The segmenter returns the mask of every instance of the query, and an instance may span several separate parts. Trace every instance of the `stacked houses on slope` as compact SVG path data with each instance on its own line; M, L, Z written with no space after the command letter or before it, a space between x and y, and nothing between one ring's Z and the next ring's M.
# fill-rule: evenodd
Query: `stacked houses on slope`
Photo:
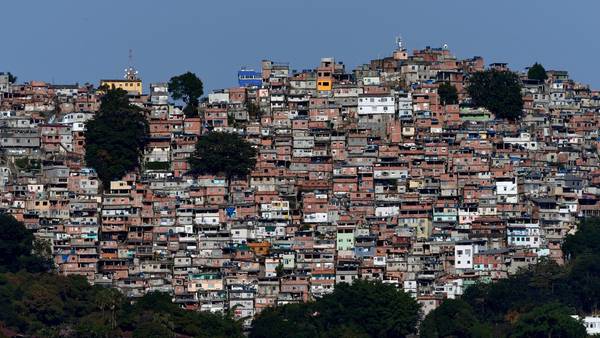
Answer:
M429 311L445 298L456 298L472 283L500 279L545 257L562 262L561 242L582 217L600 216L600 93L570 79L565 71L549 71L547 81L523 80L524 116L515 122L497 119L486 109L442 104L437 90L444 81L456 86L460 101L468 101L466 89L470 75L485 68L482 57L459 60L446 48L427 48L410 53L400 46L390 57L374 60L351 71L332 58L323 58L315 69L295 71L288 64L263 60L260 71L242 69L238 74L239 86L209 93L196 116L188 117L169 100L166 83L151 84L148 95L132 86L130 102L143 108L150 126L150 137L143 159L143 168L102 189L95 171L85 165L85 124L98 111L101 92L88 85L52 85L42 82L0 85L0 209L15 216L51 244L57 272L66 275L85 275L91 283L115 287L133 298L154 290L171 293L174 301L185 308L208 311L235 309L235 317L249 319L267 307L310 300L333 291L337 283L366 279L393 284L414 296ZM258 149L256 166L247 178L228 181L224 177L188 175L188 161L199 137L212 130L239 133ZM506 64L493 64L489 67L505 69Z

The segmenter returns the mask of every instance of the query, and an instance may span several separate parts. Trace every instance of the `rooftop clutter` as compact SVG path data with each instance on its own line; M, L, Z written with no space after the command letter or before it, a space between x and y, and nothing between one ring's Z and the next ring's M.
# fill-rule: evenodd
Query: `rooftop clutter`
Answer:
M286 63L263 61L261 71L243 69L238 73L239 87L216 90L200 101L197 114L188 114L169 101L168 84L151 84L149 94L142 94L140 78L129 91L129 102L143 110L150 131L139 169L101 187L98 175L84 161L86 124L98 111L103 90L89 85L53 85L36 81L15 85L0 75L0 207L36 231L36 236L51 242L55 266L59 273L85 275L91 283L115 287L131 298L153 291L171 292L174 302L186 308L218 312L235 308L234 317L250 319L266 307L304 301L332 292L337 284L358 279L380 280L396 285L417 299L426 314L445 298L455 298L475 282L501 279L545 257L562 263L560 244L581 217L600 216L599 93L570 79L565 71L548 71L546 80L531 80L519 73L523 108L518 119L501 119L490 110L472 105L467 87L474 74L486 69L482 57L459 60L446 48L427 48L410 53L401 47L389 57L374 60L349 72L332 58L323 58L315 69L295 71ZM189 159L199 138L212 131L237 133L256 149L256 165L247 177L190 174ZM442 98L439 87L449 84L456 89L456 99ZM499 72L510 71L504 63L493 63L489 68Z

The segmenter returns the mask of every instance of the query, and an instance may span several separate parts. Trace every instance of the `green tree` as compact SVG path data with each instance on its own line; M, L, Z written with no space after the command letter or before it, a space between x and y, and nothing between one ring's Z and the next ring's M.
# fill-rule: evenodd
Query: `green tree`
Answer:
M238 134L222 132L211 132L200 137L196 145L195 151L189 160L191 168L190 172L194 175L208 174L217 175L223 175L230 179L236 177L245 177L254 167L256 163L256 150Z
M520 271L516 274L496 282L487 284L481 283L473 285L466 289L462 299L471 305L480 321L498 324L506 324L507 317L530 311L534 307L542 305L552 299L560 301L566 301L574 295L567 285L565 269L550 261L543 262Z
M98 309L102 311L103 316L110 325L110 329L115 329L117 324L116 314L123 302L123 296L117 289L105 288L107 289L102 289L96 293L95 298L95 302Z
M189 71L185 73L171 78L168 84L168 89L173 99L177 100L182 99L186 105L184 109L186 116L193 116L197 114L197 110L199 103L199 99L203 94L203 82L193 73Z
M96 313L86 316L82 317L79 322L75 324L73 328L74 332L73 336L76 338L100 338L113 337L117 336L111 327L111 325L102 318L99 318Z
M250 121L251 120L255 120L258 118L260 118L261 114L262 113L260 108L258 105L251 101L248 101L246 105L246 109L248 113Z
M573 259L582 254L596 253L600 253L600 218L587 218L578 223L578 229L576 233L567 235L565 238L562 249L567 259Z
M585 328L580 322L570 316L572 313L568 308L556 303L552 303L534 308L531 312L524 314L520 317L515 325L510 337L517 338L560 338L564 337L575 338L587 336Z
M486 108L496 115L497 118L518 119L522 114L523 102L521 94L521 85L518 75L512 72L506 71L500 71L491 69L473 74L470 79L470 83L467 89L473 105Z
M95 169L100 179L107 188L110 181L120 179L127 173L138 168L140 164L140 159L147 141L149 131L148 124L140 109L129 104L127 92L121 89L108 90L102 99L99 111L93 119L87 122L85 135L86 147L85 160L87 165Z
M20 169L28 171L33 170L39 170L41 166L40 163L41 161L33 159L29 159L28 157L23 157L25 158L19 158L15 160L15 165Z
M320 325L319 320L316 316L315 303L306 303L304 304L290 304L276 308L268 308L262 311L257 318L254 319L250 336L252 338L288 337L292 338L313 337L320 337Z
M350 285L344 283L336 285L335 291L312 303L286 305L282 307L265 310L254 320L250 337L277 337L281 336L302 337L335 337L351 331L358 337L403 337L416 332L416 327L419 316L419 306L413 298L393 286L380 283L359 280Z
M283 276L285 271L284 272L284 267L282 263L280 263L275 267L276 275L277 277L281 277Z
M485 325L481 324L476 317L472 308L469 304L461 300L454 300L450 299L445 301L437 308L428 314L421 324L420 329L420 337L425 338L450 337L492 337L491 329Z
M456 87L449 83L448 82L444 82L439 85L438 90L438 94L440 98L440 102L444 105L451 104L457 104L458 102L458 96Z
M242 329L240 323L234 321L230 318L222 315L203 312L195 312L182 309L172 302L171 298L168 294L153 292L146 295L133 304L125 304L120 311L119 320L119 326L122 330L129 331L134 331L142 326L142 324L152 322L152 326L161 330L172 332L179 334L196 337L242 337Z
M571 263L567 268L568 273L567 280L569 293L565 293L564 299L566 303L583 312L597 312L600 302L600 218L588 218L580 221L577 232L566 236L562 248L567 261Z
M8 72L7 75L8 75L8 79L9 83L13 84L16 83L17 79L17 76L15 76L10 72Z
M64 277L53 274L34 274L24 271L16 273L0 273L0 321L20 333L44 337L55 337L64 336L63 332L68 332L68 337L107 337L138 336L164 337L178 335L197 337L243 337L240 323L222 315L184 310L172 302L170 295L159 293L150 293L132 303L117 291L96 286L90 286L85 277L79 276Z
M51 261L47 258L41 257L33 254L34 248L34 236L32 231L25 228L23 224L10 215L6 214L0 213L0 272L10 271L15 272L24 269L28 271L35 272L48 271L51 267Z
M547 79L548 77L545 68L540 64L536 62L528 69L528 78L534 80L543 81Z
M162 323L154 321L144 321L139 324L135 329L132 336L134 338L167 338L175 336L174 332L167 327L167 326Z
M571 291L566 302L575 307L583 312L590 313L596 312L599 308L600 302L600 255L596 254L583 254L578 256L571 264L568 277L568 284Z

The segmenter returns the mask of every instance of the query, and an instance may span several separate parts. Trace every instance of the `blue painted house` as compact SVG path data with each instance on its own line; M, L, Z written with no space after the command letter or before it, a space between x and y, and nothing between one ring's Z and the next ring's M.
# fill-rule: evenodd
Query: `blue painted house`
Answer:
M262 74L252 69L241 68L238 72L238 82L240 87L262 87Z

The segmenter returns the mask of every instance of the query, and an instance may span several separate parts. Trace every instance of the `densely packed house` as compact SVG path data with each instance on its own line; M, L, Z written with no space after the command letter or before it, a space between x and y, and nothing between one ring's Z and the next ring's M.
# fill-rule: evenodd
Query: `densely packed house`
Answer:
M410 53L401 46L389 57L373 60L349 72L342 63L325 57L315 69L294 71L289 64L264 60L259 71L245 68L238 72L239 86L212 92L203 100L197 116L188 117L170 101L166 83L151 83L148 94L142 93L142 82L130 68L124 80L101 80L129 91L130 102L144 109L150 128L150 139L144 153L143 167L102 189L95 171L85 165L85 126L99 108L101 92L92 85L56 85L35 81L13 85L0 75L0 208L18 218L51 244L57 271L65 275L84 275L91 283L118 288L132 298L153 291L168 292L181 307L209 311L233 310L236 318L250 318L267 307L310 300L331 292L337 283L350 283L359 278L393 284L414 296L427 312L445 298L458 297L470 284L497 280L544 258L562 262L561 240L575 229L578 218L600 215L599 117L600 93L570 79L566 71L548 71L547 81L531 81L522 76L523 118L513 122L497 119L488 110L442 103L437 92L440 82L455 85L461 103L469 100L466 90L470 75L485 68L482 57L459 60L446 48L427 48ZM212 130L242 134L257 150L257 165L247 178L228 181L224 177L188 175L188 161L199 137ZM489 64L491 68L506 70L507 64Z

